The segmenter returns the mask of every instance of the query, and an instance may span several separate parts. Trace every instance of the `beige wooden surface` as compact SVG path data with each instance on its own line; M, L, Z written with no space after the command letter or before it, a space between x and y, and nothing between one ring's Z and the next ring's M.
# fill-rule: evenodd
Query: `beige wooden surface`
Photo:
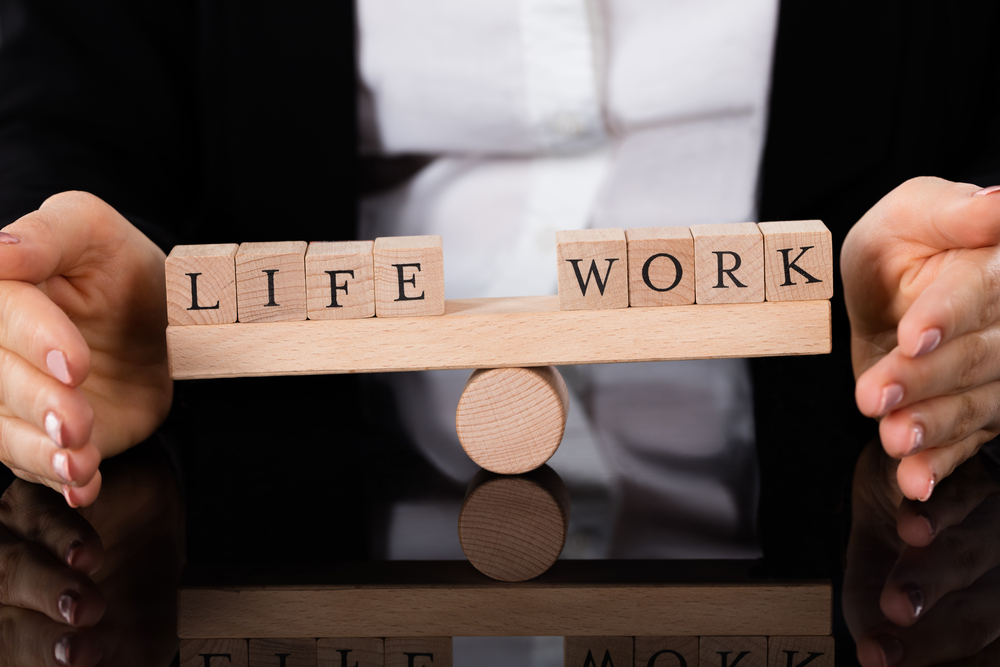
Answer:
M236 274L239 323L290 321L306 320L305 266L304 261L307 245L305 241L284 241L286 242L242 243L236 255ZM273 280L273 295L271 287Z
M441 317L375 318L352 320L167 327L167 339L171 374L174 379L446 369L515 367L706 358L748 357L827 353L831 350L830 304L827 300L733 305L618 309L609 311L559 311L557 297L512 297L447 301L447 313Z
M561 442L567 420L569 401L567 386L559 373L552 365L530 368L477 369L469 378L459 400L456 412L456 431L462 447L476 464L489 471L502 474L518 474L535 470L551 458Z
M385 318L442 315L445 310L443 247L442 236L379 237L375 240L374 250L376 317Z
M716 304L755 303L764 301L764 263L762 234L755 223L738 223L734 224L717 224L695 225L690 227L695 247L696 299L697 304ZM737 267L736 255L739 257L739 266ZM720 266L724 269L732 272L720 271Z
M491 582L487 584L306 587L181 587L178 596L178 632L180 637L319 637L334 629L359 637L422 636L614 636L655 635L667 628L678 635L829 635L831 622L831 587L823 583L730 585L649 584L641 585L540 584Z
M633 637L629 636L621 637L588 637L566 636L564 640L564 667L596 667L616 665L631 666L633 662Z
M317 654L318 662L317 667L341 667L345 661L352 667L384 667L384 640L380 638L320 638L317 643Z
M767 667L768 663L767 646L767 637L761 636L701 636L699 640L700 648L700 664L704 667L720 667L737 664L741 667ZM727 654L724 659L723 653Z
M796 666L808 662L808 667L835 667L835 653L834 638L830 636L770 636L768 640L769 667L785 667L789 664ZM789 652L793 656L789 662Z
M699 663L699 638L695 636L635 636L634 641L634 667L679 667L681 658L688 667L696 667Z
M235 272L235 257L239 246L235 244L215 244L211 245L179 245L174 247L166 259L165 266L168 322L172 325L228 324L237 322L237 306ZM191 273L201 274L194 277L197 291L197 303L194 302Z
M248 667L248 643L246 639L237 638L235 639L182 639L179 646L180 662L180 667L204 667L207 655L218 655L218 658L209 658L209 664L213 667ZM225 658L228 654L229 659Z
M629 289L629 303L631 307L687 305L695 303L695 279L694 242L689 228L683 227L632 228L626 231L628 254ZM679 278L674 259L681 266ZM665 254L671 257L658 256Z
M452 667L452 637L415 637L411 638L385 638L385 667ZM427 655L408 656L407 653Z
M558 288L560 309L565 310L619 309L629 307L627 247L624 229L585 229L587 230L556 231Z
M761 223L757 226L763 235L765 263L765 299L770 301L830 299L833 294L832 234L820 220L805 221L773 222ZM808 277L795 270L797 265ZM788 271L786 275L786 261L783 255L787 256Z
M375 315L374 269L373 260L374 241L347 241L343 242L310 242L305 259L307 302L307 314L310 320L367 318ZM329 272L337 272L332 278Z
M249 667L317 667L317 643L315 639L307 638L297 639L249 639Z

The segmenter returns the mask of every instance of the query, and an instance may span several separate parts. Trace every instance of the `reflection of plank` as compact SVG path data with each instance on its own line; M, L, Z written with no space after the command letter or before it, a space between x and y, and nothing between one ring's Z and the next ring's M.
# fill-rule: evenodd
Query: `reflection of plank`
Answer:
M557 296L458 300L447 301L444 316L212 325L171 326L166 329L171 373L174 379L507 367L650 361L682 359L823 354L831 350L830 303L826 301L802 301L725 305L701 305L603 310L559 311Z

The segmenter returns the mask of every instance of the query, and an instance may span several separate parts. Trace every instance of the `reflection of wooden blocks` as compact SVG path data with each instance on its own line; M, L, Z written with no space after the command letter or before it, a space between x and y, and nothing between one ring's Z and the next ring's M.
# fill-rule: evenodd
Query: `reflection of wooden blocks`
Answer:
M695 279L694 242L690 230L685 227L662 227L658 228L640 228L626 230L629 282L629 305L633 307L683 305L695 303Z
M345 664L355 667L384 667L384 653L385 649L384 640L380 638L320 638L317 643L317 667L341 667Z
M634 667L696 667L699 663L699 638L695 636L688 636L676 637L670 636L656 637L636 636L634 646L635 658Z
M701 636L700 641L700 664L704 667L732 667L738 664L741 667L767 667L767 637L719 636Z
M317 667L317 643L315 639L249 639L249 667Z
M310 243L306 254L305 263L307 290L307 308L309 320L370 318L375 315L373 252L374 241L349 241L345 242L320 242Z
M767 301L830 299L833 294L832 234L820 220L809 221L771 222L758 224L764 240L765 274L765 295Z
M303 241L263 243L243 243L236 255L236 270L239 319L240 323L257 322L297 321L306 319L306 298L304 257L308 245Z
M589 230L556 231L558 290L561 310L582 310L626 308L629 304L629 276L626 238L623 229L587 229Z
M385 638L385 667L452 667L452 639L448 637L421 637L417 638Z
M566 636L564 640L564 667L601 667L602 665L629 666L633 665L633 637L590 637Z
M248 667L248 652L247 639L189 639L180 641L179 653L180 657L180 667L243 667Z
M168 323L172 325L229 324L237 322L237 307L234 257L238 249L238 244L216 244L212 245L178 245L173 248L165 261Z
M811 667L834 667L835 661L834 638L830 636L771 636L768 641L769 662L767 667L785 667L789 665L798 666L807 664Z
M696 300L697 304L752 303L764 301L764 263L762 234L755 223L732 224L692 225L691 231L694 238L696 285Z
M410 236L406 237L384 237L376 239L374 246L375 304L377 317L393 317L443 315L445 311L444 300L444 278L442 237L438 236Z

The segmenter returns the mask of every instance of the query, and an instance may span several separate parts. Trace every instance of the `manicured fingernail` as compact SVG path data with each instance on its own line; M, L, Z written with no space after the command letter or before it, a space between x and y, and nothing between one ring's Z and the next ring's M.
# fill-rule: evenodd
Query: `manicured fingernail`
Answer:
M875 638L883 653L885 667L892 667L902 661L904 654L904 647L898 638L888 635L882 635Z
M49 372L56 378L65 384L71 384L72 380L68 368L67 360L65 354L58 350L52 350L47 355L46 362Z
M8 233L4 232L0 232L0 244L15 244L20 242L20 238Z
M935 484L935 480L933 476L929 480L925 495L917 499L921 502L926 502L931 496L934 490Z
M903 586L901 590L906 594L911 605L913 619L917 619L921 614L924 609L925 600L921 588L915 584L910 583Z
M71 499L71 487L65 484L62 487L62 493L69 507L73 508L77 508L78 504Z
M912 356L914 358L930 353L939 345L942 339L942 333L940 329L934 328L922 332L918 340L916 348Z
M885 387L882 392L881 401L878 413L879 416L884 415L902 401L904 393L903 387L898 384L893 384Z
M55 644L54 653L55 660L61 665L68 666L72 666L72 651L74 640L73 635L68 634L61 637Z
M53 454L52 463L53 469L63 482L67 484L72 484L73 481L71 477L68 462L68 456L66 452L62 451L58 451Z
M910 448L906 454L908 456L912 455L922 450L924 446L924 428L918 424L912 427L911 434Z
M974 193L973 196L983 196L991 194L1000 191L1000 185L994 185L982 189Z
M82 550L83 545L81 541L75 539L69 546L66 551L65 558L66 563L71 567L73 567Z
M62 437L62 420L53 412L48 412L45 417L44 424L47 435L52 439L55 444L60 447L64 447Z
M74 591L66 591L59 597L58 604L58 609L60 614L67 624L74 625L75 621L75 614L79 597Z

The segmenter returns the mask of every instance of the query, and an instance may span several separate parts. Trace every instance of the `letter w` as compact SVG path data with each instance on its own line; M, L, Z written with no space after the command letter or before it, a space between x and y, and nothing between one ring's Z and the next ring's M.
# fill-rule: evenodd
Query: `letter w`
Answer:
M583 260L579 259L567 259L566 261L571 263L573 267L583 296L586 296L587 290L591 277L593 277L602 296L603 296L612 265L614 261L618 261L618 258L609 258L605 260L609 263L603 281L600 276L596 264L596 260L592 260L586 281L580 272L579 263Z
M610 650L606 649L602 662L600 667L614 667L610 654ZM596 662L592 654L591 650L588 649L588 652L583 667L591 667L589 666L597 667Z

